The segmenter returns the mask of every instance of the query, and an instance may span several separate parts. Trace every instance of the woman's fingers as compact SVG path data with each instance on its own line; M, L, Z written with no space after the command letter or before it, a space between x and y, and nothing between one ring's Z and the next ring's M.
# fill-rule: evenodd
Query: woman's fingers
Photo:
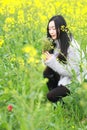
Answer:
M47 51L43 53L45 56L45 60L49 60L52 56L52 54L51 54Z

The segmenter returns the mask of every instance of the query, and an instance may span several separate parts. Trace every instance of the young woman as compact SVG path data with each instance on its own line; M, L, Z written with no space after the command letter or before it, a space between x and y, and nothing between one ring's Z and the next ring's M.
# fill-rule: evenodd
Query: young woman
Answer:
M74 39L71 33L70 33L65 20L62 15L55 15L57 16L53 16L49 21L47 27L47 38L51 38L53 42L54 50L53 48L50 52L46 51L44 52L45 58L44 62L46 66L46 68L43 73L44 78L48 78L47 86L48 86L49 91L47 95L48 100L50 100L52 102L56 102L63 98L64 97L70 94L70 91L67 85L71 83L73 75L73 73L76 74L77 77L79 77L80 73L80 57L79 46L75 40Z

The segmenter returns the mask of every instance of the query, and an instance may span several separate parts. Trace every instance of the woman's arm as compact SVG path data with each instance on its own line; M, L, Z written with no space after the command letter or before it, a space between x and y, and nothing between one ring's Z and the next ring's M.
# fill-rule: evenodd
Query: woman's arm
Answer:
M79 49L75 46L70 46L68 50L67 63L68 64L64 64L58 61L57 60L55 56L56 55L51 55L50 58L48 58L45 62L45 64L55 71L61 75L66 76L70 76L70 77L74 74L72 73L76 73L78 75L80 71L79 65L80 63L80 54Z
M66 65L61 64L59 61L57 61L56 57L53 55L50 59L45 61L45 64L55 71L56 72L60 74L61 75L67 76L71 76L70 72L68 72L67 68L66 70Z

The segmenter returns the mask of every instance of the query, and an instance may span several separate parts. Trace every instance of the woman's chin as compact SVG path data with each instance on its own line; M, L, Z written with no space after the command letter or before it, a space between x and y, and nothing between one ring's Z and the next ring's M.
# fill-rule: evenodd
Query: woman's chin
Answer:
M56 37L52 37L53 40L56 40Z

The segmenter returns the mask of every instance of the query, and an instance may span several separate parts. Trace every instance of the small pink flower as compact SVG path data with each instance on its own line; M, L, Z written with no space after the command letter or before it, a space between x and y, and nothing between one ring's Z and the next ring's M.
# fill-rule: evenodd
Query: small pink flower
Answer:
M12 105L8 105L7 107L8 111L12 111L13 107Z

